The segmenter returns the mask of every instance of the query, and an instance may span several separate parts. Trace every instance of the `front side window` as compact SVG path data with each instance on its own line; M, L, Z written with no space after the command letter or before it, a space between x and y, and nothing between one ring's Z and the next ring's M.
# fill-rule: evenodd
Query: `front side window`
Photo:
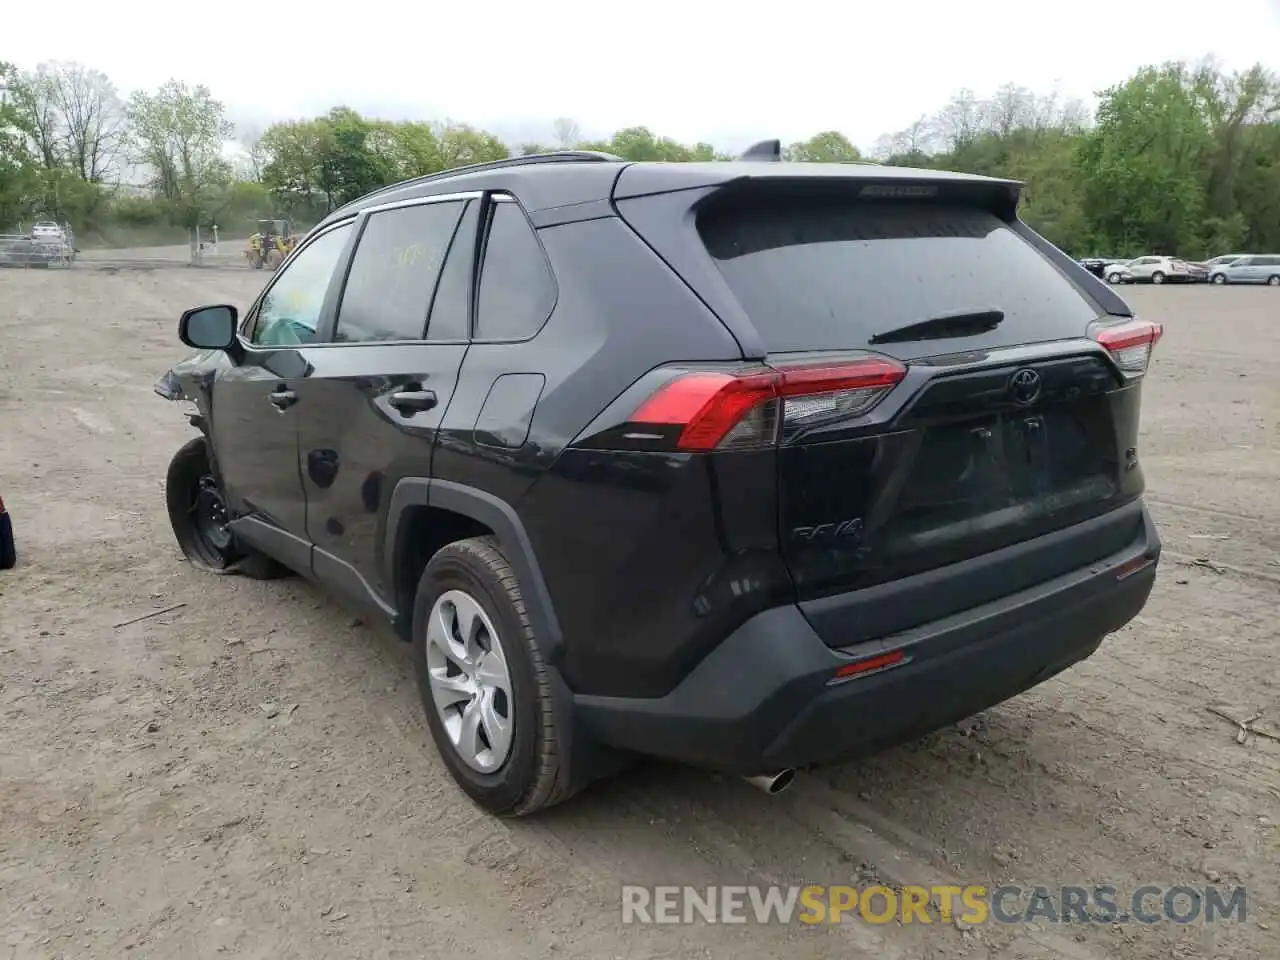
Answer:
M314 342L326 293L335 268L346 244L351 226L349 222L332 229L318 237L299 252L274 280L259 304L249 337L252 343L264 346L292 346Z

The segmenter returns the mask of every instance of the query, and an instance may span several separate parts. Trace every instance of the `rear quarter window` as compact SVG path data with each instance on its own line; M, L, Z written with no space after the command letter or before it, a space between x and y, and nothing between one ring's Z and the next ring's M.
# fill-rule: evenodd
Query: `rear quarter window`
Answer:
M696 224L705 246L771 352L862 347L875 334L945 314L997 308L1005 315L996 331L948 343L947 349L930 340L918 354L942 352L958 345L985 347L1081 336L1100 312L1060 271L998 216L979 208L937 203L863 201L843 198L786 200L772 198L703 213Z

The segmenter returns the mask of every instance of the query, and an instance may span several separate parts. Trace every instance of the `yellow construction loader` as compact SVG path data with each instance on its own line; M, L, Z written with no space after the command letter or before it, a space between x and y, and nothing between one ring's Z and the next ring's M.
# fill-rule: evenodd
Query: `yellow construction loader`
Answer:
M292 234L288 220L258 220L258 231L251 236L244 254L250 266L255 269L267 268L276 270L292 250L296 242L296 237Z

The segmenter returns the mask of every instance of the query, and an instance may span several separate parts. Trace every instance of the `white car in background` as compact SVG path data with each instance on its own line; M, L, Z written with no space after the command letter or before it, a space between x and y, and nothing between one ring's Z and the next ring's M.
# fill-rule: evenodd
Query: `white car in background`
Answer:
M26 236L30 242L28 258L30 262L40 265L60 264L69 267L76 255L75 244L69 225L65 227L53 221L36 221Z
M63 228L55 222L49 221L40 221L33 224L30 233L31 238L36 242L49 243L66 243L66 237Z
M1176 258L1163 256L1143 256L1122 264L1111 264L1106 269L1105 278L1110 284L1145 282L1160 284L1167 282L1190 282L1195 279L1192 270L1186 262Z

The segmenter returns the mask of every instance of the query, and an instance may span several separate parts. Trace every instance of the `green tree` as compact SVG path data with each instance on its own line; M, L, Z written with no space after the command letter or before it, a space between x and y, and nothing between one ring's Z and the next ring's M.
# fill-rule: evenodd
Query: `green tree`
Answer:
M29 213L33 197L39 185L39 163L31 148L31 130L28 116L23 108L27 95L22 77L13 65L0 61L0 230L15 226Z
M334 198L327 190L323 180L322 161L331 149L331 130L326 118L275 123L264 132L258 142L262 157L262 182L285 210L311 206L319 193L325 209L332 209Z
M1086 214L1095 225L1100 238L1117 249L1168 253L1197 252L1206 199L1203 171L1212 163L1213 138L1202 118L1192 82L1181 64L1145 68L1126 83L1103 92L1096 126L1081 143L1079 161L1084 181L1083 205Z
M438 166L431 169L442 169L508 158L511 153L498 137L490 133L465 124L446 122L435 126L435 133L438 143Z
M807 140L793 143L784 151L784 159L792 161L817 162L857 162L862 160L861 152L848 139L845 135L837 131L826 131L817 134Z
M581 148L606 152L633 161L657 161L678 162L707 161L719 159L713 146L706 143L687 145L668 137L659 137L646 127L628 127L618 131L608 140L580 144Z
M185 226L195 226L205 221L209 209L232 178L231 168L222 150L233 134L233 126L225 117L224 107L205 86L190 87L176 80L170 80L151 95L141 91L133 93L126 110L133 160L150 168L154 192L171 206L177 222Z
M371 137L376 127L354 110L346 107L334 107L325 118L328 133L323 140L326 150L319 163L320 181L324 191L331 203L344 204L394 180L396 172L395 165L389 157L375 150Z

